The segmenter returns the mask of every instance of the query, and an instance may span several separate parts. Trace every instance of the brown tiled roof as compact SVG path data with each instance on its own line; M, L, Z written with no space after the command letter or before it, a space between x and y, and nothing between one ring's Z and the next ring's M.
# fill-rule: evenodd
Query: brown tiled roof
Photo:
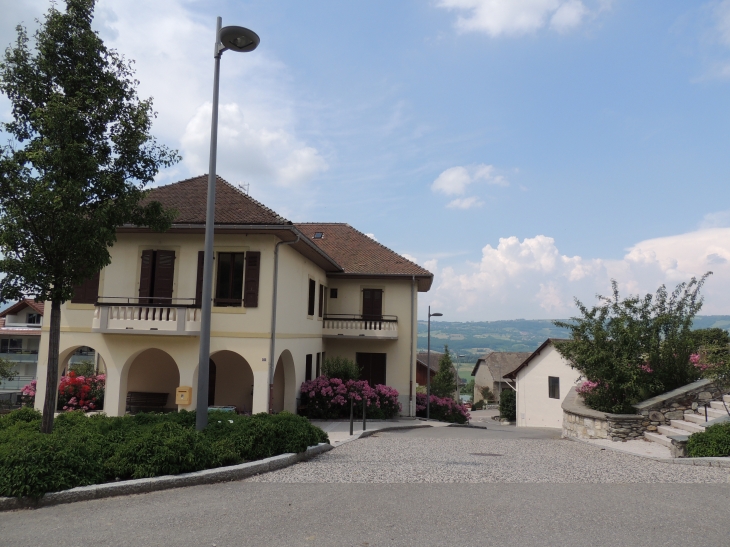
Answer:
M215 223L227 225L237 224L246 225L290 225L290 222L252 198L220 177L217 177L216 194ZM159 201L165 208L175 208L179 213L173 222L177 224L204 224L206 219L206 212L208 175L203 175L152 189L144 202Z
M430 355L430 368L433 370L438 371L439 367L439 361L443 354L437 351L431 350ZM417 352L417 361L425 367L428 360L428 352Z
M521 365L532 354L529 352L497 352L487 354L478 360L473 370L471 375L475 376L478 370L479 366L487 366L493 379L497 381L501 374L502 377L510 373Z
M343 223L296 223L295 226L344 269L344 274L381 275L398 275L424 277L432 278L434 274L398 254L347 224ZM314 235L319 232L323 234L321 238L315 239Z
M32 309L37 313L43 315L44 311L44 302L37 302L33 299L24 299L10 306L6 309L0 312L0 317L4 318L7 315L12 314L26 307L30 307Z

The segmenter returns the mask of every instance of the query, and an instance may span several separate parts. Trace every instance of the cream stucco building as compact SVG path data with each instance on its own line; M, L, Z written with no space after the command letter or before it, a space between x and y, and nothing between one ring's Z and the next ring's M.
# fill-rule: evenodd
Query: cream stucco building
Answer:
M235 406L244 412L296 411L301 382L317 376L325 356L341 356L356 360L370 383L384 383L398 389L404 415L414 415L418 292L430 290L432 274L344 223L293 224L219 178L217 191L214 248L214 280L211 343L210 405ZM195 409L199 342L202 269L207 175L154 189L148 197L178 211L172 228L164 234L133 226L119 227L109 266L75 292L74 298L62 307L59 371L64 370L70 357L82 346L94 349L105 366L107 377L104 411L110 415L123 415L138 394L158 393L158 403L170 409ZM44 393L48 345L48 326L43 324L38 364L38 393ZM176 388L192 387L191 404L177 405ZM276 259L278 263L277 291L273 291ZM37 397L37 408L44 402Z
M548 339L517 368L504 377L514 380L516 391L516 410L517 426L562 428L563 420L562 403L571 388L578 383L580 375L556 349L554 343L559 339Z

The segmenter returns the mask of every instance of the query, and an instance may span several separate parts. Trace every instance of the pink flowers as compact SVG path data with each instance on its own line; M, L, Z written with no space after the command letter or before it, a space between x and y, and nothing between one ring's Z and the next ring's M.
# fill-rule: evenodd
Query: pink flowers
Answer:
M37 380L32 380L30 383L22 388L21 392L22 396L35 397L36 393L36 390Z
M103 407L104 392L105 386L105 375L77 376L75 372L71 371L68 375L62 377L59 387L58 406L64 410L81 410L88 411Z
M441 398L431 394L430 399L430 417L436 419L449 422L466 423L470 418L470 414L466 406L458 403L451 398ZM425 417L428 399L426 394L416 393L416 410L417 416Z
M584 395L590 393L599 386L599 383L588 380L586 380L576 389L577 393Z
M698 353L690 355L689 361L693 366L701 371L705 371L711 367L711 364L706 363L702 362L702 356Z
M647 373L653 373L653 371L649 364L650 363L645 363L640 366L641 370L642 370Z
M301 387L302 405L306 407L306 413L311 418L333 418L349 416L349 407L351 398L355 405L355 414L361 414L363 399L367 409L367 415L373 418L392 418L402 409L398 399L398 391L386 385L377 385L373 388L366 380L351 380L344 382L340 379L321 376L316 379L304 382Z

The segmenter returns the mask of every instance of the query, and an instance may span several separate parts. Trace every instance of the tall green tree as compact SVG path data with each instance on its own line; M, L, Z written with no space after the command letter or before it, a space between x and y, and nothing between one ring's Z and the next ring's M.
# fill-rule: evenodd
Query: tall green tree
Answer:
M152 182L159 169L180 161L176 152L158 144L149 133L154 116L151 99L139 100L131 62L106 47L91 25L96 0L66 0L65 13L52 4L35 35L32 49L25 27L17 26L17 41L7 49L0 65L0 91L8 97L12 106L12 121L1 126L14 140L0 151L0 269L6 275L0 282L0 301L32 296L51 302L48 368L42 428L47 434L52 431L57 388L61 304L72 296L73 287L87 280L111 262L108 248L116 241L115 228L129 223L161 230L169 228L174 214L155 202L142 204L146 185Z
M710 271L699 279L693 278L688 283L680 283L670 294L663 284L654 295L620 297L616 281L612 281L612 297L598 296L600 304L590 309L576 299L576 303L582 317L574 317L570 322L554 321L556 326L568 329L572 335L569 341L556 343L556 349L586 378L587 383L580 389L588 406L597 410L616 413L633 413L632 405L647 398L685 385L699 378L699 372L690 361L690 357L697 349L701 339L691 330L693 319L701 308L703 302L700 291Z
M444 347L444 353L439 360L439 369L431 381L431 393L439 397L454 397L456 390L455 368L453 364L450 352L446 344Z

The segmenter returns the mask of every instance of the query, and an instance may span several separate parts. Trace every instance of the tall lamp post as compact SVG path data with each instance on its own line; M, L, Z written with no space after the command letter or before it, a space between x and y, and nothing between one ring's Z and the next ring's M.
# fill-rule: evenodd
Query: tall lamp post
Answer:
M217 17L216 39L214 50L215 62L209 168L205 233L204 266L202 289L200 344L196 406L196 430L202 430L207 426L208 418L209 367L213 264L213 244L215 213L216 164L220 61L223 51L248 52L253 51L259 45L260 39L254 31L238 26L229 26L221 28L223 18Z
M430 419L430 396L431 392L430 388L431 382L430 380L431 376L430 349L430 327L431 317L439 317L443 315L442 313L431 313L430 305L428 308L428 333L427 342L428 346L427 353L427 415L427 419Z

